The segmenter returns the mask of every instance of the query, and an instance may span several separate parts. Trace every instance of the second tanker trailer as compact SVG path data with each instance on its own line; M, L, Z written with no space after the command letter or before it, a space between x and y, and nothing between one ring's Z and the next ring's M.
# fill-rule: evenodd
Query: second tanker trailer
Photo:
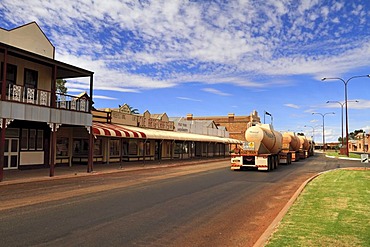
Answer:
M293 132L285 132L284 134L283 132L282 151L280 157L280 163L289 164L293 161L298 161L299 159L300 140L298 136Z
M250 167L260 170L270 171L278 167L279 163L279 154L282 148L282 134L278 132L273 129L272 125L268 124L261 124L257 123L250 127L246 130L245 135L246 142L244 142L243 146L235 149L233 154L231 156L231 170L239 170Z

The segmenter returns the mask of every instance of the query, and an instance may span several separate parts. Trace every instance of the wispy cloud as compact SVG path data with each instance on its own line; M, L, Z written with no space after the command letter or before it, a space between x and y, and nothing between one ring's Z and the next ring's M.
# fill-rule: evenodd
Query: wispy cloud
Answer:
M109 100L119 100L116 98L107 96L99 95L94 95L94 98L102 99Z
M287 104L285 104L283 105L291 108L299 109L300 107L298 105L289 103Z
M262 3L258 1L123 1L115 0L103 1L66 0L58 3L47 1L35 0L25 8L23 1L3 0L0 4L0 15L10 24L4 28L11 28L36 20L55 46L57 59L95 71L95 88L105 90L139 91L148 89L173 87L181 83L198 82L209 84L218 83L225 83L253 88L269 87L277 76L309 75L319 77L339 71L344 73L352 69L370 64L370 38L368 34L368 10L365 6L347 1L279 1L269 0ZM222 91L220 95L226 96Z
M206 92L222 96L230 96L231 94L223 92L219 90L212 88L203 88L202 90Z
M192 101L201 102L201 100L191 98L185 97L177 97L177 99L184 100Z

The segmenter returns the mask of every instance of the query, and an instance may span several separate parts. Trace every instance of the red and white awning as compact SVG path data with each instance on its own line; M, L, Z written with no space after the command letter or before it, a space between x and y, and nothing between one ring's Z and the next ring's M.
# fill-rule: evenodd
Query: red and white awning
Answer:
M144 132L131 130L127 129L120 125L105 123L100 123L94 122L93 125L93 134L96 136L107 136L116 137L129 138L133 138L146 139L147 138Z
M214 136L210 136L190 133L184 133L172 131L159 130L155 129L142 128L138 127L114 124L93 122L93 134L96 136L105 136L112 137L131 138L146 139L161 140L165 140L188 141L211 142L217 143L234 144L241 144L242 141L230 138Z

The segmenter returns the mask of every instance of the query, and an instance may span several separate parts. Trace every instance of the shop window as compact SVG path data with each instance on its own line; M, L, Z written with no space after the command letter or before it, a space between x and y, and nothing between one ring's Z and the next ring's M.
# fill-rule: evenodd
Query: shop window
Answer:
M37 150L43 150L43 130L37 130L37 134L36 145Z
M29 150L35 150L36 148L36 130L34 129L30 129L29 132L29 140L28 144L29 146Z
M150 155L150 142L145 142L145 155Z
M182 152L182 143L175 143L175 147L174 152L176 154L181 154Z
M122 156L126 156L128 155L128 151L129 143L127 140L123 139L122 142Z
M185 142L187 143L183 143L182 148L184 154L188 154L189 152L189 143Z
M109 142L110 150L110 154L111 158L113 156L119 156L120 154L120 140L116 139L112 139Z
M76 155L88 155L89 146L89 142L88 139L74 139L73 142L73 154Z
M94 156L101 156L102 154L102 140L100 139L98 139L94 141Z
M68 156L69 139L70 138L64 137L59 137L57 138L56 151L57 152L56 155L59 156Z
M36 150L43 150L44 147L43 146L44 131L43 130L29 129L22 129L21 142L21 150L31 150L29 151Z
M28 129L22 129L21 145L21 150L28 150Z
M138 148L138 154L139 156L143 156L144 144L144 142L143 141L139 141Z
M129 155L137 155L138 153L138 145L137 140L130 140L129 143Z

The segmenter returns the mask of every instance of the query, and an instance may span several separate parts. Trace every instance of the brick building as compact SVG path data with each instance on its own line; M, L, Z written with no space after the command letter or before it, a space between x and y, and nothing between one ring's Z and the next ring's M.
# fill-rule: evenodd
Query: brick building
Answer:
M186 120L213 120L216 124L218 126L225 126L229 133L229 137L231 138L240 140L245 141L245 132L248 126L248 123L253 122L260 122L260 117L258 116L258 112L254 110L249 116L237 116L236 117L234 113L229 113L228 116L206 116L194 117L193 114L187 114Z

